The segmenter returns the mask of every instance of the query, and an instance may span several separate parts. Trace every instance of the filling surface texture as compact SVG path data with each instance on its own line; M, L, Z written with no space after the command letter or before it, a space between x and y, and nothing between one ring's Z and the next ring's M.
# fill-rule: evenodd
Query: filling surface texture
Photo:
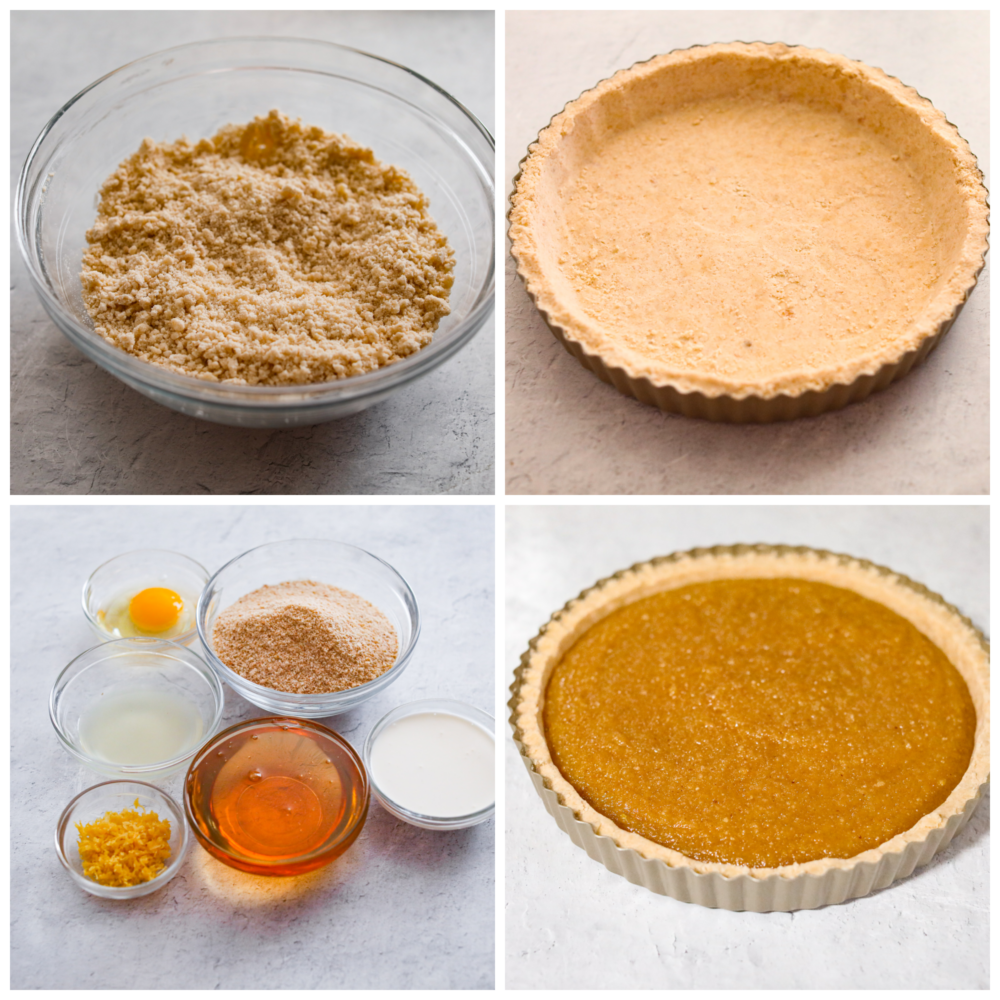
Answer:
M614 611L583 634L555 666L547 687L542 719L557 769L595 809L624 829L699 860L770 869L821 858L851 858L902 833L943 803L968 768L977 718L965 681L943 653L909 622L886 607L845 589L803 579L713 580L655 594Z

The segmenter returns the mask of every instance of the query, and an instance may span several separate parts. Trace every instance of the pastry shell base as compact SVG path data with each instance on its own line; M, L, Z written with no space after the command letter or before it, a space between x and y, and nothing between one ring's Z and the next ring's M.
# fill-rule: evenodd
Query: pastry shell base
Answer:
M625 394L666 411L716 421L747 423L769 423L838 410L896 382L927 357L953 325L978 279L987 249L988 203L975 157L955 127L928 100L881 70L821 50L775 43L739 42L676 50L621 71L569 103L539 135L522 160L514 182L509 215L511 250L526 291L557 340L587 369ZM771 59L776 64L795 61L811 68L820 82L833 72L872 92L884 103L894 102L915 119L952 158L956 196L964 200L967 215L966 231L946 279L918 321L884 345L863 356L848 358L826 370L807 370L733 385L733 380L643 360L631 350L620 350L613 336L566 297L566 280L546 230L554 232L559 212L547 203L545 172L577 130L596 131L593 121L631 120L640 113L628 105L629 90L654 87L659 74L698 70L699 63L721 59ZM569 169L562 165L550 168L557 174Z

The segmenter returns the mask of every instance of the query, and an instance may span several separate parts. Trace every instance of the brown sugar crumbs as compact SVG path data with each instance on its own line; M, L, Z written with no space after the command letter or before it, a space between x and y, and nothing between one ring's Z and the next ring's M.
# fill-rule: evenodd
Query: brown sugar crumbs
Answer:
M341 588L311 581L294 581L262 587L247 594L220 613L214 625L213 639L216 655L234 671L252 682L278 691L303 694L334 692L356 687L382 675L394 664L398 650L397 632L383 612L362 597Z
M428 201L404 171L378 162L372 152L348 138L305 125L273 110L247 125L226 125L211 139L157 143L149 139L103 184L97 220L88 232L82 272L83 299L99 336L136 357L180 373L212 381L275 386L321 382L369 372L413 354L428 344L448 308L454 260L446 239L428 213Z

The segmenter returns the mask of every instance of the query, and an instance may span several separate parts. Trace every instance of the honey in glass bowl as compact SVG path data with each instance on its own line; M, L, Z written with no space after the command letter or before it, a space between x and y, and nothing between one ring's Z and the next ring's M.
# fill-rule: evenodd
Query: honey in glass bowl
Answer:
M326 865L346 850L358 836L366 819L369 800L369 782L363 763L350 745L338 734L312 721L278 717L245 721L221 733L202 748L192 762L185 784L185 809L199 842L214 856L232 867L262 875L298 875Z

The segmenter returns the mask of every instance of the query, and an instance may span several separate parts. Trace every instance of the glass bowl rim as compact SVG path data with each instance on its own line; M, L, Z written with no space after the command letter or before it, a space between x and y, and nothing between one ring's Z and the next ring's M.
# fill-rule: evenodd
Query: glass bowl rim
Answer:
M123 765L93 757L66 735L57 719L56 704L56 692L64 678L80 659L95 651L114 645L152 645L172 647L179 652L194 657L204 669L197 671L211 689L215 703L215 709L211 723L211 733L216 730L223 716L225 707L225 693L220 679L201 655L187 646L172 640L141 636L110 639L84 650L71 660L57 675L49 694L49 717L58 738L64 747L79 760L101 773L105 773L112 768L123 776L117 780L136 780L141 783L140 775L150 775L180 767L194 754L198 753L200 744L185 753L161 762L145 765ZM184 664L192 670L196 669L191 663ZM146 651L156 656L158 650Z
M191 832L183 809L170 794L149 782L127 778L105 780L85 789L74 796L62 811L57 822L54 836L56 851L60 861L75 883L92 894L107 898L137 898L154 891L148 887L159 882L157 889L161 888L175 876L184 860L191 842ZM68 827L70 813L79 801L98 789L121 784L140 785L150 789L167 802L172 810L180 828L180 844L175 856L165 868L154 878L134 886L105 886L90 879L75 870L65 852L61 832Z
M44 126L32 144L20 172L15 194L14 217L18 246L33 285L47 310L59 316L58 327L67 328L97 354L114 376L134 380L159 391L169 391L182 398L201 400L210 392L214 405L254 411L276 408L306 409L326 402L347 401L401 386L451 358L487 320L495 305L496 246L491 233L489 265L484 280L477 289L477 303L456 326L446 342L437 341L404 359L368 372L342 379L288 386L253 386L204 381L165 369L125 353L79 323L51 291L49 281L37 266L26 235L29 173L39 149L59 121L81 99L104 82L147 61L154 61L167 54L211 46L276 43L327 47L376 61L404 72L442 96L470 121L495 154L495 137L470 110L447 91L419 73L395 61L341 43L291 36L241 35L195 41L147 53L102 75L66 101ZM464 158L486 168L492 197L486 200L495 223L495 183L493 162L480 161L468 150Z
M491 804L473 812L456 816L445 817L422 813L402 805L381 790L370 767L370 755L375 741L388 724L418 713L422 710L432 712L437 705L442 714L459 714L439 707L443 706L464 709L482 717L495 725L495 717L474 705L456 699L440 697L430 697L400 704L383 715L370 729L363 744L362 753L373 792L381 803L383 799L392 804L393 809L417 820L435 824L447 824L449 828L458 828L475 825L489 817L496 809L496 797L494 789L494 800ZM496 753L496 731L486 729L494 743L494 753ZM464 715L457 716L468 721L476 721Z
M82 591L81 598L84 613L91 626L102 634L108 634L106 629L101 625L91 613L87 601L87 592L94 578L100 571L119 559L143 553L165 554L178 557L193 564L203 575L202 590L211 575L207 569L199 562L186 554L167 549L150 548L148 549L134 549L121 553L106 560L96 567L85 580ZM174 641L185 646L197 633L197 599L195 605L195 626L187 631L166 641ZM141 638L158 638L154 635L149 636L141 636ZM108 642L117 638L109 635Z
M273 715L242 720L215 734L200 747L191 761L184 778L183 804L183 815L197 840L206 839L214 848L232 859L241 859L240 855L234 853L203 833L196 820L190 794L190 778L197 764L221 742L232 734L238 734L259 728L261 724L273 725L287 722L297 727L303 727L319 731L325 737L330 738L343 749L354 764L360 778L365 801L365 805L351 825L343 831L334 843L326 843L321 847L290 858L283 858L277 865L317 860L324 857L345 839L365 824L371 796L372 783L365 763L360 754L346 737L313 719L307 719L286 715ZM268 864L255 861L258 866L266 868Z
M211 576L200 595L196 611L196 627L200 643L206 653L206 661L211 669L221 673L219 677L245 698L243 690L259 695L266 701L276 696L294 699L304 706L317 707L328 701L336 701L375 685L372 689L373 694L390 683L389 677L396 678L410 662L421 632L421 617L418 603L408 582L391 564L364 548L334 539L295 538L262 543L231 559ZM400 653L392 666L384 673L363 684L340 691L309 694L279 691L256 683L236 673L219 658L205 633L205 622L209 592L218 577L236 562L253 553L269 547L285 545L298 542L314 543L320 542L333 544L359 552L375 560L390 571L400 583L414 609L413 632L406 650Z

